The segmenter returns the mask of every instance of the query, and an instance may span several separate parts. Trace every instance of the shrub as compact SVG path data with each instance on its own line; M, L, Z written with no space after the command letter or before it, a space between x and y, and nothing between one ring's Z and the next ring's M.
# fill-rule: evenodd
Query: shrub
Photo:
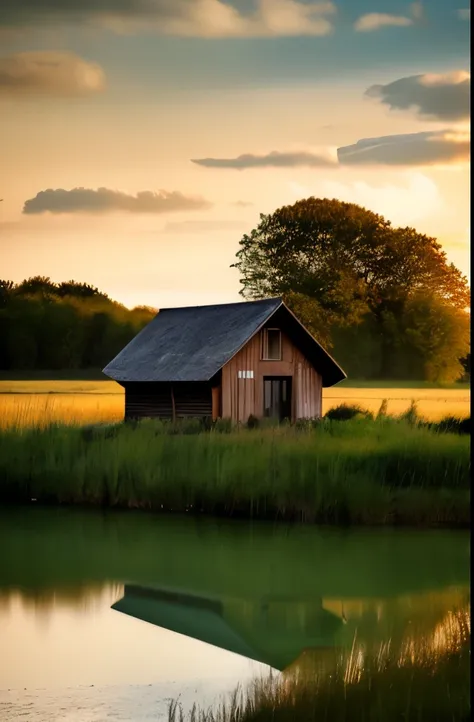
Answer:
M260 423L258 418L252 414L248 416L247 424L247 428L250 429L254 429L259 427Z
M213 424L213 430L218 433L230 433L233 429L234 424L231 418L218 418Z
M368 411L357 405L341 404L332 408L326 413L324 418L334 421L347 421L359 417L363 417L371 420L374 416Z
M455 417L450 416L446 417L436 424L431 424L431 428L439 432L447 433L470 434L470 416L463 419Z

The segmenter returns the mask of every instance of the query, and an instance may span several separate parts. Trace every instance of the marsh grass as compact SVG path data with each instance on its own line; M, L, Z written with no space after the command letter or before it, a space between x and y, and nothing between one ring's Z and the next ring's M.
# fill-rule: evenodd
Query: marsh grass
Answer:
M341 654L335 650L328 656L321 658L317 650L312 650L284 673L256 679L247 689L237 688L229 699L208 710L199 709L196 705L186 714L178 700L171 702L168 713L168 722L317 722L321 720L339 722L393 722L401 720L408 722L467 722L470 714L470 607L450 612L429 637L420 639L408 634L396 649L392 639L372 650L359 643L355 637L352 649Z
M202 433L199 423L193 420L177 425L156 421L83 428L54 425L44 428L0 430L0 502L28 503L33 499L45 503L94 505L273 519L342 524L398 524L467 525L469 521L469 439L462 435L436 432L404 419L358 417L346 422L325 420L300 428L287 426L233 430L223 421L210 432Z

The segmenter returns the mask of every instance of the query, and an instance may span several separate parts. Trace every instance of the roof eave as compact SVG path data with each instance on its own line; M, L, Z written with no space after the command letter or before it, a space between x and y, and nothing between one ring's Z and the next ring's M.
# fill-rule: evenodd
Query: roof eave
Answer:
M176 378L164 379L149 378L137 380L135 379L125 378L119 375L114 375L110 370L107 374L104 369L102 372L114 381L120 384L142 383L155 384L192 383L206 383L211 381L215 374L208 377L177 379Z
M347 378L347 376L343 370L341 368L341 373L337 375L337 378L329 378L331 379L325 381L323 376L323 382L322 384L323 388L328 388L336 385L341 382Z

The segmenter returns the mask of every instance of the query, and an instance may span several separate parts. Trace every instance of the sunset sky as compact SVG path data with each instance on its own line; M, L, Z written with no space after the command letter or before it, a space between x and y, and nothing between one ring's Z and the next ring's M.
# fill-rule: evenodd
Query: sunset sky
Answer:
M298 0L3 0L0 10L0 277L17 281L39 273L58 281L72 279L92 283L127 305L179 306L238 300L239 274L231 268L241 235L253 228L262 214L310 195L356 202L382 214L397 225L410 225L440 239L450 259L468 274L470 225L469 152L469 48L470 12L467 0L427 0L410 4L395 0L340 0L317 2Z

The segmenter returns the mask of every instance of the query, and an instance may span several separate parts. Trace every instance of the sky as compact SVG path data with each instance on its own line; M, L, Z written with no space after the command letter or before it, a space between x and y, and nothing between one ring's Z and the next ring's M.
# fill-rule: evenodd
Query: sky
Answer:
M257 225L261 215L311 195L358 203L398 224L439 238L450 260L469 276L470 203L469 172L470 140L470 7L467 0L427 0L409 3L394 0L10 0L2 0L0 16L0 277L18 282L33 275L91 283L129 307L144 304L159 308L239 301L239 273L232 267L241 237Z

